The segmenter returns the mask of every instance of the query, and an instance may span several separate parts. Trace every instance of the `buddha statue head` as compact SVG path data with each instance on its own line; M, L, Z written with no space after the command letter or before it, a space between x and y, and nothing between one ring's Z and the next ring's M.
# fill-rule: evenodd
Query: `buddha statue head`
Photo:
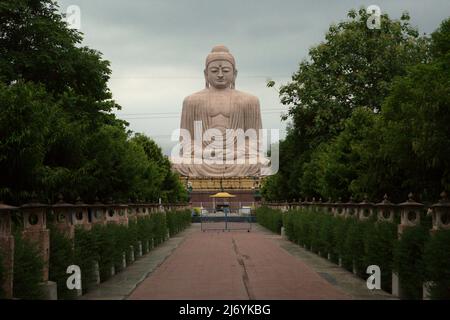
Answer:
M229 88L234 89L235 85L235 80L237 75L237 71L234 56L229 52L228 48L222 45L219 45L214 47L208 55L206 59L205 68L204 72L206 84L206 88L214 87L216 89L224 89Z

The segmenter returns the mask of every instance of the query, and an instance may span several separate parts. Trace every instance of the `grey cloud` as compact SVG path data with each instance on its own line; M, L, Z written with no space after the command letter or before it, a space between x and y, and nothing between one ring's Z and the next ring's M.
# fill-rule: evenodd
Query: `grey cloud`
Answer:
M106 59L111 61L113 73L110 84L115 98L124 107L119 113L179 112L183 96L203 87L202 75L205 57L214 45L221 43L227 45L235 56L239 73L237 83L239 90L249 90L260 98L262 106L278 107L283 110L275 91L268 91L264 84L266 76L285 83L297 68L300 61L307 57L308 49L322 41L330 24L344 20L349 9L364 7L376 3L393 18L398 18L405 9L410 12L412 25L417 26L421 32L431 33L450 12L450 0L425 1L421 0L389 0L364 2L355 0L326 1L289 0L280 1L268 0L231 0L223 1L201 0L160 0L156 1L140 0L58 0L62 12L70 5L79 5L82 16L82 31L85 36L84 44L101 51ZM178 118L165 119L144 119L130 120L131 129L155 135L155 140L165 146L168 153L167 141L161 136L168 136L178 124ZM262 114L265 126L285 128L285 124L272 114Z

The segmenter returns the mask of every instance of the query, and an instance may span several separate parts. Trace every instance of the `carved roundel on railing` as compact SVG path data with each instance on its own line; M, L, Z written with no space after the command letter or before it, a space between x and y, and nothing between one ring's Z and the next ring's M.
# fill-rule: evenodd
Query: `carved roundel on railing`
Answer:
M391 216L391 212L388 210L382 210L382 217L385 219L389 219Z
M337 211L339 215L343 213L343 209L342 208L338 208Z
M75 215L77 220L82 220L83 218L83 212L81 211L77 211Z
M65 213L61 212L57 214L57 222L61 223L65 221L66 216Z
M449 226L450 228L450 212L448 211L446 212L441 213L440 217L441 223L441 224L445 226Z
M351 216L353 216L355 211L353 208L349 208L351 209L348 209L348 214Z
M364 208L363 211L363 216L367 218L368 217L372 214L371 213L370 209L366 208Z
M37 225L39 221L39 218L37 214L33 213L30 213L28 217L28 221L30 225Z
M115 212L114 211L113 209L108 209L108 215L111 217L113 217Z
M407 214L407 219L408 221L413 223L416 222L417 214L415 211L409 211Z
M96 219L101 219L102 215L102 213L100 209L98 209L96 210L94 215Z

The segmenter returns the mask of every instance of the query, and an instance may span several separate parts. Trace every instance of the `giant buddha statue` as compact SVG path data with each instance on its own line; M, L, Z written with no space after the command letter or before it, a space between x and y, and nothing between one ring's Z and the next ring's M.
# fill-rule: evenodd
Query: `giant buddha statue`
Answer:
M227 131L239 132L248 132L252 131L258 134L262 126L259 100L255 96L235 89L235 83L237 72L235 59L226 46L220 45L214 47L206 58L204 73L206 84L204 89L186 97L183 102L180 128L192 136L191 149L183 155L185 161L173 165L174 169L178 171L182 176L191 177L253 177L261 175L261 164L262 154L259 150L259 134L256 138L257 143L249 143L249 137L245 138L245 146L237 144L237 136L227 136ZM201 141L203 152L212 146L214 141L220 145L211 152L214 159L223 158L224 162L210 161L204 157L204 153L200 153L204 161L188 161L194 159L195 148L193 140L196 135L196 129L201 130L201 138L208 132L213 132L216 139ZM219 134L223 137L223 141L216 138ZM258 154L260 158L253 158Z

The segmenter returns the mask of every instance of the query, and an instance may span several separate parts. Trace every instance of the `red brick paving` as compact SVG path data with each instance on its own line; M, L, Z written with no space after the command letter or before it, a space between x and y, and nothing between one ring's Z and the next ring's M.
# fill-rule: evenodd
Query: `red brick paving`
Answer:
M129 299L215 299L219 300L228 299L349 299L350 297L337 289L321 277L304 263L281 248L266 235L256 230L250 232L238 231L225 232L211 231L203 232L199 230L190 234L180 245L148 278L143 281L129 297Z

